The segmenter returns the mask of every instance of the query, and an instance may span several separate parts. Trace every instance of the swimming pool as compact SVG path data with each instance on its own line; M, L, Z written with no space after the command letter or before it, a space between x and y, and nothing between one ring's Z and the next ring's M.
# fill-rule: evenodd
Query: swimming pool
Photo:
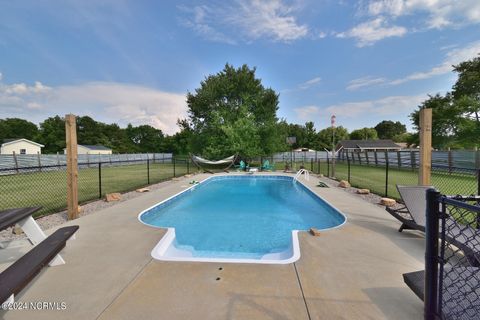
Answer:
M150 226L168 228L167 232L151 253L153 257L160 260L263 263L290 263L296 261L300 256L297 234L298 230L307 230L313 227L324 230L338 227L347 221L345 216L301 183L295 182L291 176L258 175L252 176L228 175L211 177L196 185L140 213L139 220Z

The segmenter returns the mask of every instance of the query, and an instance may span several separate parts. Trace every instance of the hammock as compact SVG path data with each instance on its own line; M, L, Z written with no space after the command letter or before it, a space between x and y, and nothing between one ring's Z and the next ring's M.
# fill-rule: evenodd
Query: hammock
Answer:
M233 155L229 157L220 160L214 161L209 160L198 156L192 155L191 156L192 162L199 168L204 170L205 171L211 173L215 173L211 171L206 169L199 164L210 165L220 165L229 163L229 165L222 171L228 172L228 170L234 163L237 157L237 155Z

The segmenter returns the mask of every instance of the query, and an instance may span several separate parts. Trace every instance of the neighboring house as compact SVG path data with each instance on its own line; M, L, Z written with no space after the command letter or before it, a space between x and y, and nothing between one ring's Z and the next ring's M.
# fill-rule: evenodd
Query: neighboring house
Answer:
M345 152L349 152L349 153L353 152L376 151L397 151L401 150L401 146L398 145L391 140L384 139L386 140L342 140L338 142L336 149L339 153Z
M5 139L3 143L0 148L0 154L14 154L12 153L19 154L36 154L41 153L41 149L45 146L30 140L21 138L22 139Z
M112 154L112 149L99 145L78 145L77 148L77 153L80 154ZM66 147L64 150L64 154L66 154Z

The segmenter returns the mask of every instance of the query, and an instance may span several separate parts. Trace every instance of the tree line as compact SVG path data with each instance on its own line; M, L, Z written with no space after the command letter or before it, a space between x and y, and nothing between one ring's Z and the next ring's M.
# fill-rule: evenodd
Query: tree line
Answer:
M419 110L426 108L432 108L432 143L434 148L443 149L451 148L454 149L471 149L480 146L480 56L453 66L453 70L457 75L457 79L451 90L445 94L440 94L430 95L410 116L417 132L409 138L410 143L418 143Z
M92 145L103 145L111 148L116 153L161 152L171 152L185 155L189 153L198 154L208 158L217 159L234 154L239 154L245 157L265 156L299 147L321 150L331 148L332 144L344 139L392 139L396 141L406 141L410 138L403 123L386 120L381 122L373 128L363 128L349 132L342 126L335 128L335 141L332 141L332 127L317 131L314 126L314 122L309 121L302 125L289 123L277 116L279 96L273 89L264 87L255 75L255 69L244 65L237 69L227 63L224 69L216 74L207 76L196 90L187 94L188 118L177 120L180 131L173 135L166 135L160 130L148 125L134 126L130 124L124 129L115 124L106 124L86 116L77 117L77 138L79 144ZM23 119L14 118L0 119L0 140L11 138L25 138L45 145L43 153L54 153L62 151L65 146L65 119L57 115L46 119L38 125ZM296 142L291 146L286 143L286 137L296 136Z

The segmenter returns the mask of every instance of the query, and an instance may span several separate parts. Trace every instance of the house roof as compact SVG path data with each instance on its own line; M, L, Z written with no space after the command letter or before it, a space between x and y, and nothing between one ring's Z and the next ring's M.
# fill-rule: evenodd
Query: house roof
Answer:
M84 147L91 150L110 150L112 149L101 145L78 145Z
M41 148L42 148L45 146L43 145L30 140L23 138L15 139L4 139L3 142L2 147L8 145L16 143L21 141L29 143L37 146Z
M402 148L391 140L386 139L384 140L342 140L338 142L337 148L342 147L345 149L400 149Z

